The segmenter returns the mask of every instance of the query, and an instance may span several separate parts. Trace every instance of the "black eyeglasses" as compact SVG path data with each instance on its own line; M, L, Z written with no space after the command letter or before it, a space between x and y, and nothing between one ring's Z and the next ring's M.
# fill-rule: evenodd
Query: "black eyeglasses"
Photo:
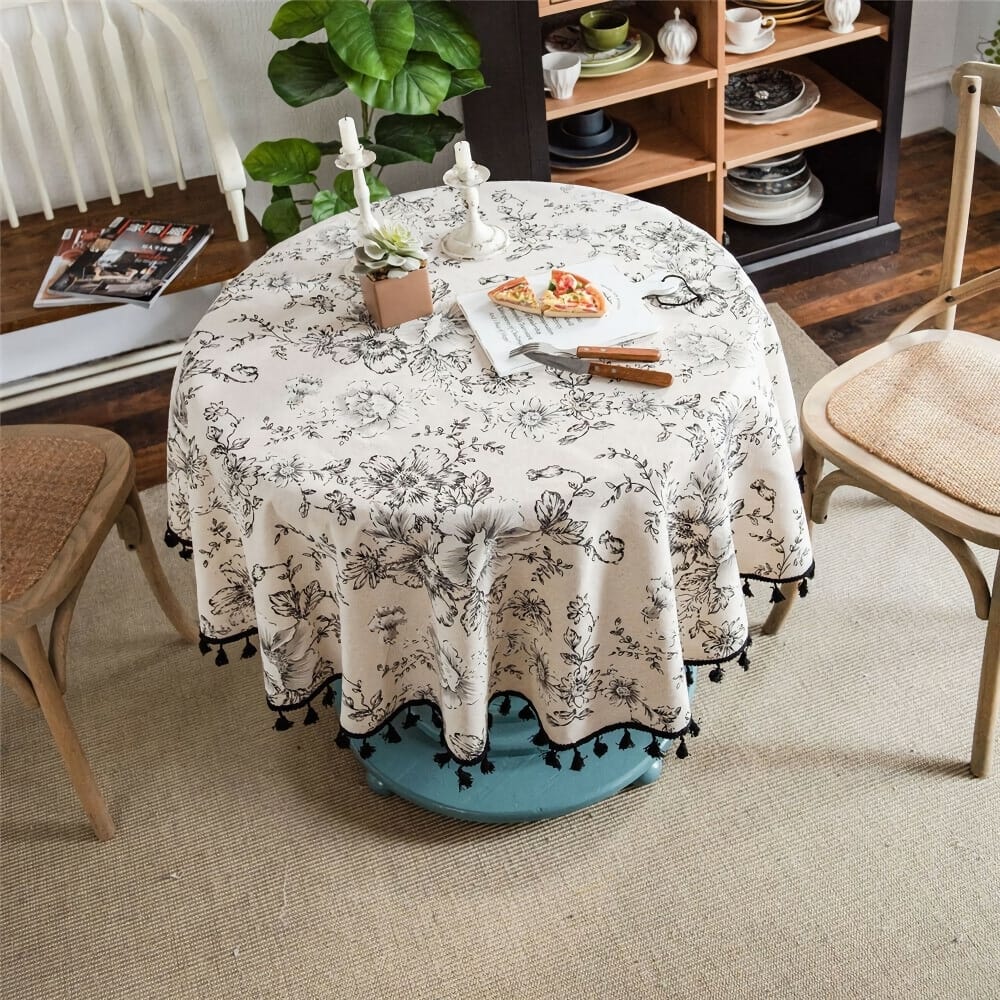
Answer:
M703 302L704 296L693 289L682 275L668 274L661 279L663 286L659 291L643 296L661 308L670 308L688 305L695 302Z

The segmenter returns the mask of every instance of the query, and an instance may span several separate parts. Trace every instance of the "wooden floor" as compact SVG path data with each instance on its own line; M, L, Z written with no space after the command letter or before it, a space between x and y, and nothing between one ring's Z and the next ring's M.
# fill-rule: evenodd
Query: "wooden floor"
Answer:
M881 340L898 320L936 290L947 209L953 137L942 129L903 140L896 217L902 228L902 247L898 254L768 291L764 299L781 304L795 321L839 363ZM126 438L136 452L139 489L165 481L165 440L172 373L166 372L5 414L5 422L78 422L109 427ZM984 159L979 164L966 257L966 277L971 277L1000 263L1000 167ZM964 327L1000 338L1000 301L985 295L959 316Z

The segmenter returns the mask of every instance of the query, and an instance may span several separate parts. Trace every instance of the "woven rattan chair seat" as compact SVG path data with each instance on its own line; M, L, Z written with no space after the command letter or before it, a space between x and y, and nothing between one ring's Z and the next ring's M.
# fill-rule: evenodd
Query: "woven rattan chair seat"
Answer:
M105 453L90 442L52 436L40 436L3 441L0 447L0 601L15 600L37 582L51 565L91 499L104 471Z
M1000 359L967 343L957 343L947 340L917 344L876 363L855 376L833 393L826 408L829 421L839 432L873 454L919 480L975 508L994 515L1000 515Z

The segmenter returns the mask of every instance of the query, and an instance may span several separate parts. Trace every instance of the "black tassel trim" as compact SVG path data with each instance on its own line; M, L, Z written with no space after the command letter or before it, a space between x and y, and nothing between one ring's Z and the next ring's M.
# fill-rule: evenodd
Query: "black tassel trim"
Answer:
M220 644L217 655L215 659L215 664L218 666L223 666L228 665L229 661L223 645Z
M770 600L770 603L775 604L780 603L786 600L777 583L773 584Z
M580 771L584 769L585 765L585 759L580 752L578 748L574 748L574 752L572 762L570 768L573 771Z
M738 663L745 672L749 669L750 663L746 647L745 646L738 659Z
M700 727L698 723L692 718L689 723L688 730L689 735L696 738L700 733Z
M182 538L169 527L165 530L164 537L164 542L167 547L172 548L180 547L179 556L184 559L191 560L193 553L193 546L191 541Z
M241 659L249 659L253 657L257 651L255 646L251 643L249 638L247 638L241 654Z
M336 746L341 749L347 749L350 745L350 736L341 728L338 732L335 741Z
M663 756L662 747L661 749L659 741L654 735L644 751L651 757L656 758L662 758Z
M319 719L318 713L315 710L311 703L303 720L303 725L311 725L316 723Z
M419 716L410 709L409 707L403 723L403 728L407 729L411 728L417 724L419 720Z
M535 717L535 714L530 705L526 703L521 709L518 714L519 718L524 721L529 721Z
M629 730L625 729L621 738L618 744L619 749L624 750L631 749L634 745Z
M561 771L562 765L557 752L555 749L550 749L545 755L544 760L547 765Z
M537 746L544 746L549 743L549 739L542 728L540 728L532 738L533 744Z
M451 760L451 756L449 752L445 751L443 752L439 752L434 755L434 760L440 768L444 768Z
M472 787L473 781L472 775L463 767L459 766L456 772L458 780L458 786L460 791L467 789Z
M494 722L493 715L492 711L487 714L487 726L488 730L492 729Z
M395 744L400 743L402 739L397 730L390 723L383 734L383 738L385 742Z
M432 725L438 729L442 728L443 722L439 709L433 706L431 716Z
M493 773L495 770L495 765L484 756L483 757L480 762L479 766L481 773L485 775Z
M689 752L683 735L679 738L675 756L679 759L683 759L688 758Z
M691 687L694 683L694 674L692 669L690 665L685 664L685 675L686 683L687 687Z
M805 469L804 465L796 472L796 476L800 493L805 493Z
M359 756L363 759L369 759L375 752L375 747L370 744L366 737L362 742L359 752Z
M326 688L322 698L322 704L327 707L332 707L335 701L335 697L332 685Z
M599 758L603 757L608 752L608 745L602 740L600 736L597 736L594 741L593 750L594 754Z
M509 695L504 695L499 710L500 714L504 716L509 715L511 708L511 700Z
M753 598L753 595L748 578L744 578L742 588L742 592L744 596Z
M725 671L721 664L716 664L709 673L709 680L714 683L720 683L725 675Z
M292 727L294 723L282 714L280 711L273 725L273 729L279 731L284 731Z
M203 636L199 640L199 650L202 655L205 655L211 651L211 645L208 639Z
M798 587L798 593L801 598L807 597L808 593L808 585L807 580L804 576L799 582Z

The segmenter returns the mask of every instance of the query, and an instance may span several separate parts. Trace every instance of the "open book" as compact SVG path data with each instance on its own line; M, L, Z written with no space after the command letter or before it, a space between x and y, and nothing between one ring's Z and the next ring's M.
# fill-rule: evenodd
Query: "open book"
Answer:
M509 352L522 344L534 341L550 344L558 348L573 349L581 345L601 346L625 343L659 331L658 321L642 300L641 289L626 278L609 258L596 258L583 263L566 265L566 270L586 276L600 288L607 301L607 312L601 317L570 318L535 315L500 306L489 299L486 289L459 296L457 302L498 375L504 376L535 366L535 362L523 356L509 358ZM549 282L550 269L526 274L539 299Z
M64 295L70 297L50 304L78 304L82 301L101 302L126 302L150 306L204 245L213 232L211 226L118 217L89 242L59 276L43 287L48 295Z

